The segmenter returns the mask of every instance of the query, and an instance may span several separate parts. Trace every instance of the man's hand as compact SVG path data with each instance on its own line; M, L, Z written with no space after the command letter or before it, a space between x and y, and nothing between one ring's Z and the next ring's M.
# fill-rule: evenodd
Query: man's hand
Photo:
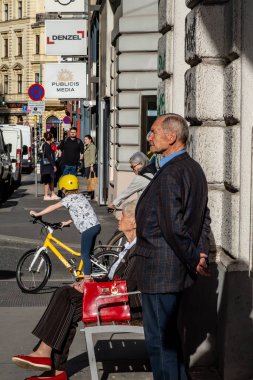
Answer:
M202 253L200 253L200 259L198 264L196 268L196 273L202 276L210 277L209 276L211 275L208 269L208 262L207 260L208 256L206 254Z

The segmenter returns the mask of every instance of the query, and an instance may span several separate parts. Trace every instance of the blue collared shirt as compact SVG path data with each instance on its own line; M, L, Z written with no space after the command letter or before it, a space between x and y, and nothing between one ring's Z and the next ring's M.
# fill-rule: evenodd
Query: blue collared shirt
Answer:
M160 161L160 167L164 166L164 165L175 157L180 155L186 152L186 149L181 149L183 150L178 151L168 155L169 156L163 157Z

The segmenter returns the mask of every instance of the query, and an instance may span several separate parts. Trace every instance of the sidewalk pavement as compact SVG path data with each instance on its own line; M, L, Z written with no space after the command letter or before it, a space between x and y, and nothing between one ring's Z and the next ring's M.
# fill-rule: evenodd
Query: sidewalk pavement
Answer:
M37 299L33 306L31 301L23 304L16 301L23 297L16 285L15 277L6 281L0 281L8 284L10 296L16 292L13 302L6 305L0 302L1 309L0 328L0 366L1 380L21 380L28 376L36 375L36 372L22 370L11 363L11 356L18 354L29 354L36 343L36 338L30 333L45 309L45 304L36 301L44 295L25 295L32 300ZM8 247L14 247L31 248L40 241L40 226L29 223L29 211L42 209L52 203L43 201L42 191L43 187L39 184L39 196L35 198L34 174L23 176L24 180L21 187L15 191L8 201L0 209L0 244L3 256L5 247L9 253ZM108 334L98 334L96 340L96 356L98 360L99 377L110 380L136 379L149 380L153 378L148 364L143 337L132 334L112 337L113 345L104 338L109 338ZM70 380L90 380L90 374L86 347L83 334L79 330L84 326L80 323L73 343L71 347L67 368ZM91 201L102 225L102 230L98 239L105 243L115 230L117 225L114 217L108 213L105 206L98 206L96 202ZM60 235L62 231L57 231L59 238L74 248L80 247L80 234L73 228L64 229L64 234ZM217 380L215 371L211 368L198 368L192 371L192 380ZM66 220L68 213L65 209L56 212L55 214L44 219L52 222ZM79 176L81 191L85 191L86 187L85 180Z

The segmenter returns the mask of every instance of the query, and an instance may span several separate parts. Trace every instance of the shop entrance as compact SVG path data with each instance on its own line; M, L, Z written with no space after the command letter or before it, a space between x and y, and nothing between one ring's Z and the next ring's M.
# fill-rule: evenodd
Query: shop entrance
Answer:
M55 116L51 116L47 118L46 123L46 131L51 133L56 140L59 141L60 139L60 125L61 121Z

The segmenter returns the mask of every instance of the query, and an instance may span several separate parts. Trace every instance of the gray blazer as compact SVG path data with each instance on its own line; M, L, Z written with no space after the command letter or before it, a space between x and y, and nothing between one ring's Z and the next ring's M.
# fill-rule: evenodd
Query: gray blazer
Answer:
M166 163L156 174L139 199L136 210L137 234L137 241L134 255L137 256L136 265L138 285L138 289L147 293L157 293L178 292L191 285L196 277L195 268L199 261L200 251L208 254L209 246L210 220L209 211L207 206L208 192L206 178L200 165L190 157L186 152Z

